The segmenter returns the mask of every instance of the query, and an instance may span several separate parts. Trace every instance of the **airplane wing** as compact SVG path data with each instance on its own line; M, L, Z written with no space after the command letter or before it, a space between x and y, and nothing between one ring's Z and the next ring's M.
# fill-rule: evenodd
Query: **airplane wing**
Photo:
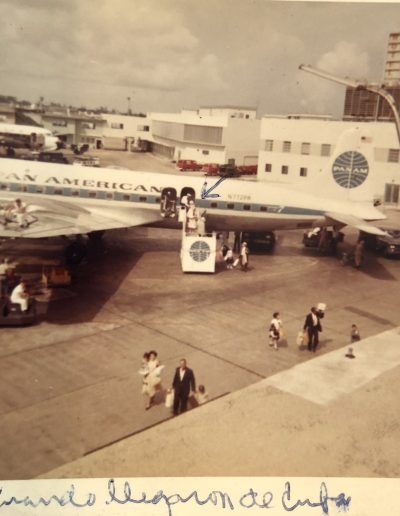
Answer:
M369 234L381 236L386 236L386 232L362 219L356 217L352 215L330 212L325 213L325 215L330 221L335 222L339 222L340 224L347 225L354 227L359 230Z
M137 226L152 223L160 220L160 214L152 210L123 207L107 207L92 205L82 206L59 200L53 200L42 198L38 200L36 195L31 204L29 195L18 196L27 204L27 214L26 218L29 225L25 228L21 228L14 222L3 224L5 218L0 216L0 238L38 238L84 234L95 231ZM0 204L6 205L15 199L16 193L0 192Z

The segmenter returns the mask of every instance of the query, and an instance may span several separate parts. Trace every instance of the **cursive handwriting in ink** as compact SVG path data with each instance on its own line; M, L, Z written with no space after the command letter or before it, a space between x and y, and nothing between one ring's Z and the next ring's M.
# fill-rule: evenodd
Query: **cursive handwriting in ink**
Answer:
M241 506L249 509L255 506L259 508L264 508L268 509L272 508L271 504L273 499L273 494L270 492L265 492L262 496L262 501L260 504L257 500L258 494L251 487L248 492L240 498L240 504Z
M76 500L75 489L74 483L72 484L70 490L60 497L54 494L47 498L43 497L42 496L35 500L29 496L19 499L14 496L0 501L0 508L13 505L22 505L26 507L31 507L36 508L40 506L46 506L57 504L61 507L69 505L78 508L90 507L96 504L96 495L93 493L89 493L84 501L80 502ZM0 488L0 495L3 495L3 488Z
M172 509L173 505L180 503L184 504L192 500L198 505L201 506L211 503L215 506L221 505L223 509L227 508L234 510L233 504L228 494L220 491L213 491L204 499L201 500L196 490L185 497L177 493L169 495L165 494L163 490L158 491L152 496L148 496L147 493L141 492L141 498L137 499L133 498L131 486L128 481L124 482L123 496L121 498L116 495L116 487L114 479L110 479L108 483L108 491L110 499L106 501L107 506L113 503L122 504L130 503L137 504L151 504L156 505L161 502L165 504L168 512L168 516L172 516Z
M209 193L213 190L223 181L228 178L225 176L221 176L216 183L209 188L207 190L207 182L205 179L201 192L201 197L202 199L211 198L216 198L220 197L220 195L216 193Z
M291 500L291 487L290 482L286 482L284 492L282 496L282 505L286 511L292 511L302 506L317 507L322 508L323 513L327 515L329 514L329 506L328 502L331 502L335 504L337 509L345 511L348 509L351 502L351 496L347 497L342 493L335 497L328 496L327 486L324 482L321 483L320 488L319 501L315 502L311 502L308 498L304 500L297 500L294 504Z

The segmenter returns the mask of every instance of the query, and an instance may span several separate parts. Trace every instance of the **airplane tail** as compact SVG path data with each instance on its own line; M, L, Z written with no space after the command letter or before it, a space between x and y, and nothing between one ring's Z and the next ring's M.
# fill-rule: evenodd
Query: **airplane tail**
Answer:
M331 158L326 170L321 171L321 176L316 185L318 194L330 199L360 202L373 204L373 193L371 185L374 162L373 157L373 140L368 127L356 126L343 131L331 153Z

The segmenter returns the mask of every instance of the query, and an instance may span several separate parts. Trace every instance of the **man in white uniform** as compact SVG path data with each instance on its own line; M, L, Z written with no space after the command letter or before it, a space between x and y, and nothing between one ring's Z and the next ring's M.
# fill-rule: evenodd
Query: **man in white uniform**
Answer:
M13 290L11 294L10 299L11 303L19 304L22 312L28 311L29 299L29 295L27 289L26 282L22 280Z

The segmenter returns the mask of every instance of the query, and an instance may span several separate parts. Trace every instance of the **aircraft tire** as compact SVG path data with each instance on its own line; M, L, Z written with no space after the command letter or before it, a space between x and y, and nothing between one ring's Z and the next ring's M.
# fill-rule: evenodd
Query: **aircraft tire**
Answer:
M86 246L80 242L73 242L65 249L65 260L68 265L78 265L83 259L86 255Z

